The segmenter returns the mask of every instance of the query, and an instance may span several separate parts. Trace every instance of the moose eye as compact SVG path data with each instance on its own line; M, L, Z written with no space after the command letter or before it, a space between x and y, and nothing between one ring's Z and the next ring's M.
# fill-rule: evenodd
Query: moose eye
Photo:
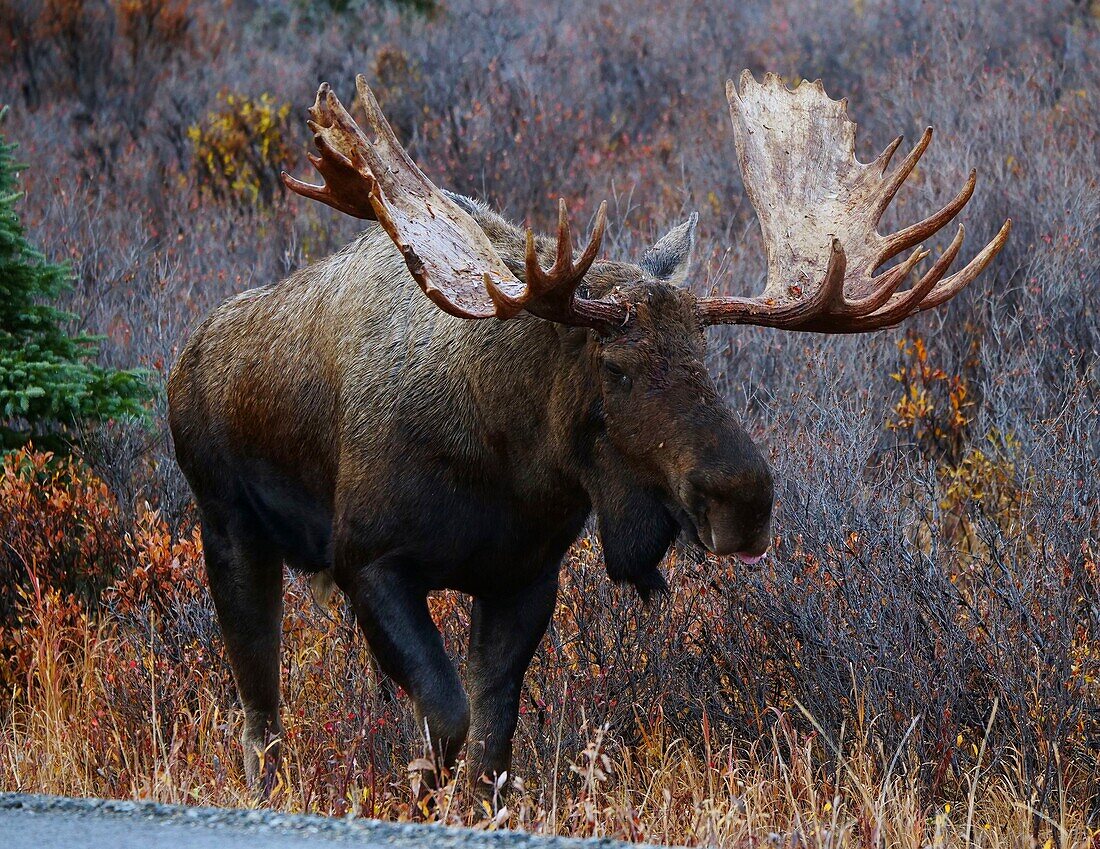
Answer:
M616 388L627 390L631 388L632 384L632 378L619 366L609 361L605 361L604 366L604 370L610 384Z

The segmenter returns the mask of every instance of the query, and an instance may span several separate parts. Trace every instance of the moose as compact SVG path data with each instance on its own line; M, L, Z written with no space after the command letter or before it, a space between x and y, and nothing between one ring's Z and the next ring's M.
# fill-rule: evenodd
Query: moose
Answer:
M410 695L417 721L444 769L452 769L464 745L471 779L498 780L509 770L523 676L553 614L562 558L593 515L608 574L647 598L668 588L659 566L676 538L750 565L766 555L771 538L773 479L768 462L721 397L704 365L707 325L738 324L822 333L864 333L886 328L949 300L981 273L1007 241L1011 221L963 268L945 277L961 248L964 228L921 274L922 243L955 217L974 193L975 172L955 198L932 216L886 236L876 232L879 219L931 141L930 127L896 169L887 171L901 136L867 165L855 157L855 126L818 81L790 88L775 74L758 81L746 70L726 91L743 184L758 217L767 254L766 286L758 297L698 297L688 289L697 219L694 214L646 250L637 263L598 259L607 211L601 204L584 251L574 252L566 204L560 201L556 237L537 236L510 223L482 202L436 188L399 143L362 76L356 83L370 133L364 132L325 83L310 111L319 186L282 174L288 189L372 224L347 247L278 283L240 293L219 306L190 337L169 380L170 424L176 455L197 502L209 584L242 705L245 776L256 787L272 780L279 755L280 643L284 564L346 594L378 667ZM428 612L427 594L446 587L472 596L467 694ZM912 254L878 274L879 267L910 249Z

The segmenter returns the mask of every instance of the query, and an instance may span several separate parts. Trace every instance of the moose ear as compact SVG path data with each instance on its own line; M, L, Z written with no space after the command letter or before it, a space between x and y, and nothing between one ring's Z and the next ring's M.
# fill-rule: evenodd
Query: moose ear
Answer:
M489 211L488 205L482 201L462 194L445 189L442 190L444 195L457 204L466 212L471 215L475 215Z
M644 252L641 264L643 270L657 280L664 281L675 286L681 285L686 279L690 269L695 243L695 233L698 217L698 213L692 213L688 219L675 227Z

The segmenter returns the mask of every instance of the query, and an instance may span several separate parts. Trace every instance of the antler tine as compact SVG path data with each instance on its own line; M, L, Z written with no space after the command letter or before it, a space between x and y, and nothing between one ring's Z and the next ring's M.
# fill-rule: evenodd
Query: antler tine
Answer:
M875 208L876 220L887 208L901 186L905 181L924 153L930 143L933 133L933 128L928 126L913 149L881 187L878 202Z
M885 328L895 324L917 311L921 302L937 284L957 257L963 243L965 230L961 223L953 240L931 267L912 288L897 296L893 302L870 314L868 318L874 321L877 327Z
M971 170L968 180L961 191L947 204L937 212L923 220L898 231L885 239L882 251L884 260L922 241L929 236L939 231L957 215L969 201L973 194L976 184L976 170Z
M606 226L607 214L607 202L602 200L597 213L588 245L575 266L582 278L587 273L597 256L601 247Z
M571 231L565 200L559 199L558 237L555 262L549 270L543 270L539 262L535 235L529 227L526 232L525 259L526 289L517 297L504 292L490 280L485 281L489 296L496 306L499 317L509 317L525 310L538 317L564 324L598 327L622 322L626 316L625 308L611 300L590 300L576 297L576 291L599 252L606 223L606 201L601 203L592 232L585 250L578 261L573 260Z
M573 250L571 231L566 202L564 198L559 198L558 209L558 235L557 254L553 269L561 268L563 269L572 264Z
M283 171L281 177L285 185L291 190L308 198L319 201L351 216L368 220L377 220L377 215L370 199L377 186L369 170L356 166L362 164L361 152L354 143L341 144L342 140L360 135L358 128L335 96L328 83L321 83L314 104L309 111L312 119L307 124L314 133L314 140L321 155L308 154L309 161L324 179L319 186L299 180Z
M884 174L894 154L904 139L904 135L899 135L882 151L872 164L879 172Z
M810 309L826 308L843 304L844 300L844 282L847 266L847 256L839 239L833 238L830 247L830 256L822 284L817 295L812 297L806 302Z
M559 202L558 236L555 261L549 270L543 270L539 262L534 236L531 230L527 229L525 257L526 291L520 298L505 302L508 306L518 305L534 315L561 323L594 326L623 322L626 316L625 309L613 301L577 298L575 293L599 252L606 224L606 201L601 202L589 241L579 260L574 262L571 231L566 203L563 197Z
M526 234L525 269L528 289L532 298L547 294L570 279L573 271L573 253L571 232L567 208L564 198L559 198L558 213L557 243L555 261L549 270L543 270L539 262L533 231L528 227Z
M549 291L548 282L548 275L543 271L538 258L535 234L529 226L526 231L525 264L526 291L520 299L521 302Z
M1006 244L1012 225L1012 219L1007 219L995 237L963 268L940 283L920 304L916 311L924 311L938 306L952 298L981 273Z
M291 190L307 198L321 202L354 217L369 220L373 219L373 211L368 202L357 204L346 203L332 194L329 184L331 180L327 179L318 185L299 180L283 170L280 175L285 186ZM321 158L309 155L310 161L318 171L324 173Z
M524 309L524 303L521 297L513 297L506 292L486 273L483 278L483 284L494 308L494 313L497 318L506 319L513 317Z
M917 248L908 258L875 279L878 286L871 294L864 298L846 302L844 311L837 310L838 314L854 316L863 316L871 314L887 303L901 285L909 276L913 268L921 261L928 256L929 252L921 248Z

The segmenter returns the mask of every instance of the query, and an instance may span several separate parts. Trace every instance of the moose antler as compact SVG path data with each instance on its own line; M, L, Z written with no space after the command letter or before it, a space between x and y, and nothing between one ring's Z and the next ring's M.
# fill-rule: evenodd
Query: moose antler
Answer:
M319 154L308 157L325 181L320 186L306 183L283 172L282 179L290 190L358 218L378 221L400 250L412 275L431 300L447 313L464 319L511 318L522 310L552 321L579 326L596 326L625 320L625 308L613 301L577 298L576 291L599 251L605 223L606 204L601 205L589 243L578 262L574 262L565 200L560 201L557 258L549 272L540 267L531 230L527 231L526 286L514 276L475 220L430 181L401 146L362 76L356 78L359 97L375 138L368 138L326 83L320 86L309 122Z
M846 100L832 101L819 82L803 82L792 91L775 74L766 74L760 84L747 69L741 76L741 92L728 80L726 90L743 181L761 226L768 257L768 278L763 294L755 298L709 297L698 299L697 312L703 324L737 323L825 333L867 332L893 326L914 313L941 305L977 277L1006 243L1011 221L963 268L949 277L943 277L960 250L964 233L962 224L950 245L917 282L904 291L898 291L913 269L929 252L918 247L906 260L876 276L876 268L940 230L965 206L973 192L977 176L973 171L961 192L940 211L887 237L875 230L881 216L930 143L933 129L928 128L915 147L890 176L885 170L903 138L896 138L873 163L861 164L855 157L855 124L847 119Z
M590 300L577 297L576 291L597 255L606 223L606 200L600 204L590 242L578 261L574 263L571 233L565 199L559 199L558 242L555 262L549 271L544 271L539 264L534 235L529 228L526 233L525 267L526 289L518 299L492 284L488 285L489 294L500 313L513 313L523 309L539 317L560 323L581 326L597 326L622 323L626 317L626 309L613 300Z

